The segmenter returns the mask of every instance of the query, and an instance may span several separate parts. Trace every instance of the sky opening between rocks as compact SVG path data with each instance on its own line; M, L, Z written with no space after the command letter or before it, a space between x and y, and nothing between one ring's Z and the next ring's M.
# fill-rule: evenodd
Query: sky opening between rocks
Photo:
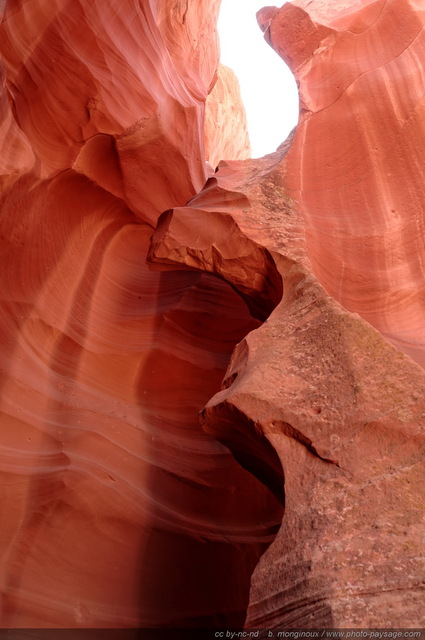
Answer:
M256 20L256 12L268 3L263 0L222 0L218 26L221 50L221 62L234 70L239 80L242 98L245 106L252 151L252 157L256 158L272 152L284 141L298 120L298 96L296 84L292 74L286 64L271 48L266 42ZM278 6L284 6L282 1Z

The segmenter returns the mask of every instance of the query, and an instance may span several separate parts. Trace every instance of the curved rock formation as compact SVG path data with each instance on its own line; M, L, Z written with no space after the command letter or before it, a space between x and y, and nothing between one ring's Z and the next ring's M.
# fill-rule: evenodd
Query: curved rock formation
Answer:
M203 127L206 96L215 82L218 54L215 29L218 0L183 3L126 2L117 14L116 3L59 2L49 6L40 2L7 2L1 27L2 91L1 312L2 316L1 389L2 433L0 467L3 479L1 555L2 627L241 626L245 617L251 572L274 535L281 518L281 505L265 488L235 462L228 450L201 431L197 414L219 386L235 344L259 324L229 284L210 275L178 270L169 274L153 273L145 263L153 227L164 208L185 204L206 181Z
M118 12L114 1L6 0L0 28L1 78L1 262L0 439L1 505L1 627L82 628L163 627L167 628L302 627L423 626L423 465L425 414L425 373L381 335L402 346L419 321L419 251L421 152L418 103L403 120L400 113L420 91L417 48L422 38L422 12L411 1L360 2L350 9L345 2L297 2L259 14L267 38L292 64L300 84L303 112L300 126L276 153L259 160L242 160L247 151L246 131L230 74L219 70L215 25L219 0L126 0ZM401 170L409 147L415 160L400 175L400 187L385 178L386 163ZM368 92L379 87L379 121L369 121ZM384 78L401 83L408 70L416 80L401 94L392 93ZM350 130L364 115L364 138ZM402 206L386 216L391 197ZM390 295L396 281L407 297ZM419 361L420 332L411 352ZM212 171L222 154L233 155ZM223 124L219 137L212 121Z
M221 391L208 402L200 417L205 430L231 449L238 461L259 478L285 505L285 514L278 535L256 568L252 578L247 626L253 628L344 628L417 627L423 624L424 563L420 553L424 531L422 492L425 446L425 376L422 369L391 345L358 315L346 311L326 293L311 271L305 225L296 206L285 194L286 167L285 147L263 160L222 165L217 173L215 190L208 186L203 211L222 220L229 214L248 242L266 247L282 278L284 297L263 325L246 336L235 348ZM166 253L182 265L193 264L206 271L211 271L211 246L216 249L215 272L222 275L230 242L221 223L195 227L190 241L179 209L173 218L163 217L152 240L156 257ZM244 208L223 210L223 190L246 197ZM225 277L243 295L238 266L249 269L249 259L243 258ZM199 220L202 194L192 202ZM257 290L255 278L251 277L252 296L262 296ZM177 238L186 241L186 249L175 250ZM263 272L262 261L257 258L259 276Z
M187 5L181 2L162 3L126 0L118 12L115 3L97 4L83 0L75 2L60 0L49 7L41 0L29 4L22 1L6 3L1 29L1 55L7 78L6 92L21 130L20 137L27 138L36 158L34 168L42 178L50 177L73 166L105 189L112 182L114 195L121 197L140 218L152 222L161 211L178 203L184 204L205 182L203 139L204 101L215 79L218 56L218 44L215 29L219 0L197 0Z
M424 10L417 2L410 0L364 0L353 2L296 0L286 4L278 11L260 13L259 21L269 42L290 66L299 86L301 109L300 120L288 159L286 185L292 197L296 199L306 219L309 253L315 274L328 292L346 308L359 313L394 344L421 364L425 366L424 231L424 166L423 123L424 87L421 60L425 44Z

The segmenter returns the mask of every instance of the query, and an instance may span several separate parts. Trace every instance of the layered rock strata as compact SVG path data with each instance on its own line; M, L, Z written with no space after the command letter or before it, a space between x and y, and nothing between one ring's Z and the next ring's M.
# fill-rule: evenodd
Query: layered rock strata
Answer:
M355 123L368 111L369 89L388 77L400 83L408 68L416 79L422 10L406 0L356 3L295 2L259 15L268 40L291 62L301 88L302 110L299 128L276 153L258 161L246 160L247 137L232 77L219 69L215 26L219 0L126 2L118 10L112 1L5 2L0 32L2 93L1 106L1 401L0 471L2 476L1 573L1 627L103 628L146 627L323 627L423 627L423 464L425 411L423 370L381 335L404 347L419 321L416 305L420 248L413 232L421 208L402 208L397 236L392 229L394 215L386 217L382 193L397 191L383 170L391 160L388 124L398 117L402 98L389 90L380 97L379 124L369 126L369 144L356 132L349 141L349 114ZM421 132L417 107L404 122L400 158L409 146L416 161L401 175L398 198L419 193ZM409 295L391 298L388 288L398 273ZM420 331L411 352L420 361ZM233 156L212 172L223 153ZM353 277L353 264L364 265L366 270ZM215 117L222 125L221 137L211 124ZM387 271L387 297L379 296ZM419 79L408 91L420 93ZM397 18L403 29L390 31Z
M215 26L219 1L120 3L66 2L6 2L1 27L2 83L1 318L1 455L2 493L1 558L1 627L64 627L241 626L245 618L251 572L274 535L281 518L281 505L269 491L236 463L229 451L201 430L197 414L220 385L234 345L259 324L227 281L179 269L167 275L150 271L145 262L157 217L170 206L183 205L204 185L209 171L204 146L205 101L217 81L218 50ZM236 123L227 132L236 158L246 143L246 130L239 131Z
M238 81L233 71L229 68L220 64L218 69L217 80L212 90L207 97L204 130L206 159L214 170L222 158L226 158L236 160L249 158L251 153L245 110L241 108L242 102Z
M415 0L360 0L356 2L294 0L285 4L280 10L270 8L260 13L259 20L268 41L290 66L296 78L300 95L300 120L289 155L286 184L289 193L299 204L305 218L308 249L314 272L329 294L349 310L359 313L400 349L425 366L424 195L424 90L422 61L425 47L424 8Z

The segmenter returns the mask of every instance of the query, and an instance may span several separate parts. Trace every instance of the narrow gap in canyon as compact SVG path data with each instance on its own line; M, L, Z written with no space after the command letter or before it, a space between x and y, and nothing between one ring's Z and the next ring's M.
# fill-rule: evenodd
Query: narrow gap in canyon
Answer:
M284 62L266 42L256 20L256 12L263 8L265 4L263 0L246 0L242 3L236 3L232 0L222 0L218 24L221 53L221 62L232 69L238 78L242 99L245 109L252 156L258 158L275 151L297 124L299 112L298 90L293 74Z
M0 440L1 514L0 628L36 635L108 635L107 631L166 629L166 636L203 636L202 629L272 629L423 628L423 465L425 422L425 385L424 366L424 122L422 54L425 46L425 13L414 0L333 0L294 0L256 12L263 0L223 0L220 22L228 28L230 48L242 60L244 72L226 58L224 31L220 58L217 23L221 0L128 0L78 1L0 0ZM286 137L299 115L293 78L292 124L281 130L290 90L285 88L280 106L267 90L284 85L285 59L293 70L300 93L300 119L293 136ZM258 135L252 131L251 104L260 105ZM256 80L253 94L246 94L243 75ZM277 136L265 142L268 124ZM271 60L262 62L256 44Z
M258 437L255 444L251 433L243 434L246 425L235 416L230 431L240 430L241 442L232 441L232 452L200 427L198 412L220 388L233 348L246 334L262 324L249 313L247 305L225 280L209 273L176 270L161 273L156 321L156 349L152 351L140 372L138 384L143 421L151 435L151 462L145 485L153 500L150 530L140 560L141 568L140 602L142 625L156 627L239 628L244 625L248 603L251 575L261 556L272 542L281 523L283 511L282 499L277 497L278 456ZM274 454L272 468L266 468Z

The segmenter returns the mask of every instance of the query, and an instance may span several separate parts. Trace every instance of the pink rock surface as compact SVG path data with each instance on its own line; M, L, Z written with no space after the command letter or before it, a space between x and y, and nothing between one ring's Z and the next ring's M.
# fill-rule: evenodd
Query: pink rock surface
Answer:
M218 53L215 25L219 1L182 3L140 2L113 3L70 2L7 2L1 28L2 81L1 320L1 451L2 497L1 558L1 627L241 626L245 617L251 573L281 520L281 506L268 490L235 462L229 451L201 430L197 414L220 384L235 344L258 324L229 284L210 275L179 270L167 275L150 271L145 262L155 221L167 207L185 204L206 182L203 128L206 96L215 81Z
M215 26L219 0L193 1L185 8L184 3L172 3L172 10L167 3L127 0L119 6L111 2L99 4L84 0L75 2L60 0L51 4L38 0L34 2L7 2L1 27L1 56L7 79L7 93L19 120L20 136L26 136L37 159L34 167L40 177L50 177L73 166L104 187L102 176L112 174L115 190L141 219L151 221L161 211L179 202L183 205L205 182L204 154L202 133L205 99L215 78L218 56L218 44ZM99 156L105 156L104 161L99 163Z
M301 108L300 121L288 158L286 184L290 194L299 204L305 218L309 253L315 274L328 292L346 308L359 313L394 344L421 364L425 365L424 238L424 90L422 68L417 61L422 58L425 45L425 8L414 0L363 0L356 2L317 0L296 0L286 4L270 18L270 11L260 12L259 23L267 22L266 38L293 70L299 87Z
M231 624L237 626L243 622L251 572L279 520L279 509L263 487L235 464L228 451L200 431L197 414L221 381L233 346L257 324L230 286L211 277L177 270L166 278L148 270L145 261L152 229L134 216L123 203L72 170L30 188L26 196L17 190L8 194L2 217L2 252L3 260L1 369L9 374L2 381L2 433L1 470L3 481L2 512L9 514L2 526L2 626L91 627ZM17 197L24 218L16 225Z
M411 272L405 291L412 291L421 255L408 199L394 231L394 215L383 217L385 184L382 166L391 159L388 130L410 92L419 92L418 45L422 31L408 44L422 13L408 3L294 3L279 10L268 7L258 21L282 56L288 50L300 84L304 108L300 128L276 153L258 161L244 160L246 135L233 78L219 67L215 26L219 0L124 2L118 11L114 1L6 1L0 30L1 90L0 341L0 472L2 476L0 542L1 627L89 628L162 627L241 627L281 627L423 627L423 464L425 413L425 375L422 369L381 335L405 309L398 339L415 321L413 297L380 297L378 283ZM367 132L376 134L376 147L352 136L345 156L347 113L336 110L356 90L349 104L352 120L369 110L369 71L383 81L388 56L391 84L406 76L417 80L401 95L389 91L377 102L387 126L376 116ZM393 144L416 158L400 175L398 198L419 193L421 150L417 107ZM359 266L365 257L372 301L364 297L368 280L354 279L348 265L356 252ZM344 162L339 163L333 132L320 128L329 109ZM351 212L356 183L368 208ZM228 154L240 159L221 163L214 176L208 166ZM407 21L406 28L390 31L397 14ZM371 31L366 50L356 44ZM222 127L220 137L212 126L214 117Z
M236 347L222 387L201 413L205 430L230 447L237 459L279 496L284 492L285 514L278 535L257 566L252 577L247 626L251 628L351 628L420 627L425 622L423 607L425 563L422 554L425 527L422 493L425 446L425 375L421 368L395 348L358 315L346 311L326 293L311 271L303 219L284 191L287 166L278 153L266 160L223 167L216 173L218 206L215 215L218 219L231 212L222 210L220 188L243 193L250 205L230 213L246 238L267 248L282 278L284 296L265 323L250 334ZM196 234L196 244L211 245L224 254L228 244L218 225L209 224L202 239ZM281 469L274 459L263 436L279 455ZM210 270L209 249L205 248L205 270ZM211 194L205 210L215 210ZM192 256L194 243L186 251Z
M205 125L204 130L205 139L206 157L214 169L221 159L233 160L246 159L250 157L251 152L245 112L240 93L239 83L233 71L220 63L218 70L216 83L207 98L206 103Z

